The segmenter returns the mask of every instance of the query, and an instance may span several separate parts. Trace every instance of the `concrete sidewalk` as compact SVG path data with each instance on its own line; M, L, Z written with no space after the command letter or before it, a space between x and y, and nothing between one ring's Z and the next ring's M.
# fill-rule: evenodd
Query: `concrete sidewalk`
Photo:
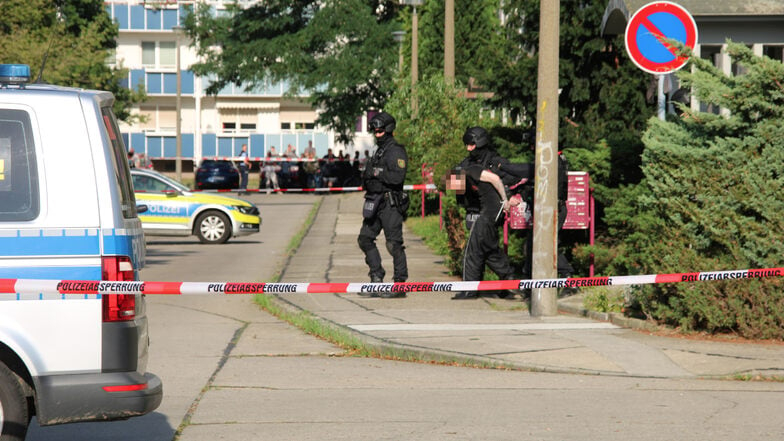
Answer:
M483 299L459 301L450 300L452 293L410 293L406 299L365 298L355 294L288 294L279 298L290 307L301 309L352 332L369 344L395 347L432 356L474 360L524 369L555 372L665 378L720 377L741 374L784 377L784 345L720 342L657 336L645 331L643 322L602 315L586 315L577 296L559 301L560 315L553 317L531 317L522 300ZM368 280L364 257L356 242L361 222L362 194L326 194L313 224L295 255L290 260L283 273L282 282L362 282ZM405 230L405 240L410 282L458 280L447 274L442 258L433 254L418 237ZM377 242L387 273L391 275L392 259L385 250L383 233Z

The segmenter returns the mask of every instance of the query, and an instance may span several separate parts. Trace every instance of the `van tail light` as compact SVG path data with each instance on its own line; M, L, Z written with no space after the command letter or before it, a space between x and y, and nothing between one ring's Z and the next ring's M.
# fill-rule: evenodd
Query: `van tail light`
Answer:
M103 322L131 321L135 318L136 295L131 294L106 294L102 296L103 308ZM125 256L104 256L102 259L102 280L111 281L131 281L135 280L133 266L129 257Z

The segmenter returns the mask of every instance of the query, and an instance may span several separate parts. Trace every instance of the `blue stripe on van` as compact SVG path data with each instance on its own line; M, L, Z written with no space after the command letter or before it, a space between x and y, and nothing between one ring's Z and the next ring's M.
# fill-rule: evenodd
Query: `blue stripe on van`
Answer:
M109 230L103 230L104 250L104 255L116 255L133 256L133 235L123 234L113 234L113 231Z
M99 255L100 251L99 238L95 230L79 229L71 230L12 230L0 236L0 257L59 256L92 256Z
M84 266L44 267L38 266L36 267L0 267L0 278L19 279L37 279L60 280L101 280L101 270L100 266Z

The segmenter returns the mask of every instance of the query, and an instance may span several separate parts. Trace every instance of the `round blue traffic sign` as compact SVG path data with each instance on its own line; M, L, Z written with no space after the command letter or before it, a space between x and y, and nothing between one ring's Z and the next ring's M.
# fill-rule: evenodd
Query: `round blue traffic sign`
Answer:
M693 49L697 41L697 25L689 12L679 5L671 2L661 1L647 4L638 10L628 22L625 34L626 49L633 62L644 71L655 74L669 73L679 69L685 65L688 59L677 55L677 49L666 40L675 40L687 47Z

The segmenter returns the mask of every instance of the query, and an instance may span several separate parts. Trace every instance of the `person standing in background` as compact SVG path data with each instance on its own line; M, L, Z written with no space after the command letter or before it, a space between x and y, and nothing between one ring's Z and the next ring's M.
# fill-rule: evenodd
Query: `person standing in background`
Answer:
M408 194L402 190L406 174L408 160L406 150L392 136L397 123L389 113L381 112L373 117L369 123L369 130L374 133L377 147L363 174L363 186L366 191L363 213L363 221L358 238L358 245L365 255L365 261L369 268L371 283L382 283L385 275L379 251L376 245L376 239L383 228L386 241L386 247L393 259L394 272L393 277L394 282L404 282L408 279L407 263L403 238L402 226L409 203ZM405 292L380 293L383 298L406 297Z
M247 193L248 175L250 167L250 161L248 155L247 148L247 144L243 144L239 155L240 161L239 165L240 177L240 187L238 195L241 195Z

